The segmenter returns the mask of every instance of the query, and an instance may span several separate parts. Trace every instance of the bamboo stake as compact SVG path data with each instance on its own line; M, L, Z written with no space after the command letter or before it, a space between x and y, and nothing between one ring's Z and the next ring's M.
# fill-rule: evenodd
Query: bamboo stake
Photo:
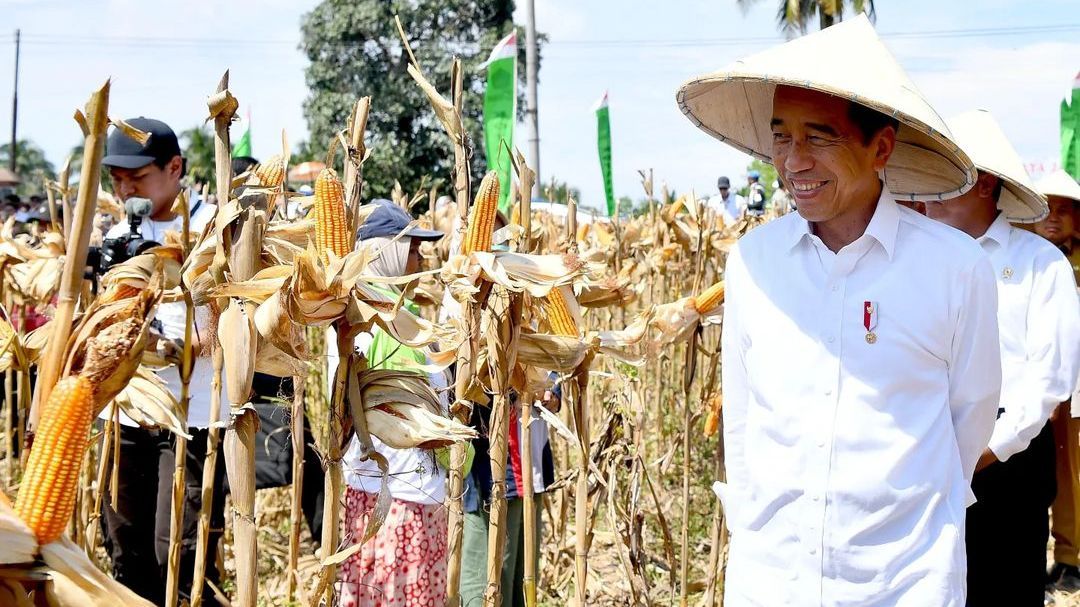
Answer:
M290 603L294 600L298 578L299 543L302 493L304 474L304 391L306 378L302 375L295 375L293 379L294 394L291 415L291 443L293 455L290 519L292 523L290 534L287 573L287 598Z
M447 603L448 607L459 607L461 602L460 588L464 522L463 502L464 482L463 470L467 455L467 446L460 442L450 446L449 486ZM473 405L465 403L464 396L468 387L473 382L476 357L477 327L475 306L470 300L462 304L462 315L467 337L459 350L456 359L455 393L458 421L467 424ZM470 191L468 150L463 136L453 140L455 163L454 191L459 214L459 242L463 242L467 225ZM460 122L463 108L463 80L459 61L455 59L451 82L454 110Z
M170 538L167 559L166 598L165 606L172 607L177 604L179 589L179 572L186 487L185 479L186 475L187 441L183 436L175 435L174 469L172 483L172 497L170 517ZM190 381L193 364L192 357L192 333L194 318L194 307L189 291L184 289L185 323L181 362L179 372L181 383L178 416L186 424L188 417L190 394ZM190 223L188 197L182 189L178 196L178 200L182 217L182 228L183 256L186 261L190 236Z
M54 332L48 341L41 361L28 422L31 436L27 439L32 442L32 433L40 415L41 404L46 402L60 375L65 347L71 332L74 314L82 284L100 180L100 168L109 121L107 116L110 87L110 81L106 81L100 89L92 94L85 107L85 114L77 112L76 116L85 135L84 154L78 197L77 215L72 218L71 236L66 243L66 254L53 322Z
M489 360L493 362L491 373L494 394L489 432L492 484L490 500L490 516L488 536L487 584L484 596L484 605L502 605L501 575L507 528L506 475L508 448L510 409L508 394L510 373L516 363L518 340L523 299L522 294L513 294L500 287L492 290L492 297L489 310L492 324L486 336Z
M689 598L689 522L691 439L691 423L692 413L690 403L690 396L696 370L697 356L697 345L701 327L697 327L685 347L685 353L683 381L683 431L682 442L683 452L681 508L682 512L681 556L680 569L680 607L687 607ZM693 293L699 293L704 268L705 250L698 257L694 276ZM704 223L699 221L698 242L700 248L705 240ZM696 201L699 218L703 215L704 205Z
M328 423L329 433L327 447L326 473L324 483L324 503L322 527L321 549L323 558L328 557L336 552L339 540L339 526L342 484L342 440L344 416L344 400L350 355L354 349L353 338L342 322L335 325L337 341L338 362L335 372ZM326 584L325 595L325 605L333 605L334 583ZM331 564L326 566L322 574L323 579L335 580L336 565Z
M191 596L191 607L200 607L203 596L210 526L210 519L216 473L217 456L220 446L220 434L216 422L220 419L221 403L221 390L223 367L223 356L220 343L210 335L211 343L211 351L213 372L211 382L210 424L208 431L206 453L204 462L200 495L200 509L197 527L197 538Z

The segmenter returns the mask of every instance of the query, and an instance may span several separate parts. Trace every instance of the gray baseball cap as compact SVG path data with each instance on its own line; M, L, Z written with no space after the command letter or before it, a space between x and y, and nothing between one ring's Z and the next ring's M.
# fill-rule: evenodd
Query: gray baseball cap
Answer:
M413 219L406 211L392 201L384 199L374 199L368 204L376 207L358 231L358 239L363 240L378 237L393 237L404 232L405 236L426 241L434 241L440 239L445 235L439 231L426 229L415 226L409 227Z

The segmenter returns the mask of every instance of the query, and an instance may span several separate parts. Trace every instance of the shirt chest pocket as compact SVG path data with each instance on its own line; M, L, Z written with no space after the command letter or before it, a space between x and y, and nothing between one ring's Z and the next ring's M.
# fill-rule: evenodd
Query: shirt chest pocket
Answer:
M937 308L932 300L919 304L910 295L903 297L887 294L865 293L861 299L854 299L845 305L845 346L853 348L856 355L880 358L882 363L894 367L905 362L943 362L948 359L953 328L944 305Z

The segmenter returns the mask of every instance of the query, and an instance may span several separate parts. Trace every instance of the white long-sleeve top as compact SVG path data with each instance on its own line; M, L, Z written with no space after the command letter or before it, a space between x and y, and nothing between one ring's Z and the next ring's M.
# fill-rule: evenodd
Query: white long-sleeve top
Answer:
M999 306L998 313L1002 366L1001 414L995 425L989 447L1000 461L1004 461L1027 448L1033 438L1037 436L1059 404L1069 399L1076 383L1077 367L1080 362L1080 307L1072 265L1054 245L1033 233L1011 226L1003 215L999 215L978 242L988 254L997 278Z
M964 606L966 589L965 508L974 500L969 480L993 430L1000 388L1000 362L996 316L996 286L989 262L973 239L896 204L884 191L864 235L834 255L797 212L757 228L739 241L729 255L726 272L727 294L723 333L723 412L728 486L720 486L731 534L725 605L928 606ZM867 301L874 306L873 338L868 339L863 317Z

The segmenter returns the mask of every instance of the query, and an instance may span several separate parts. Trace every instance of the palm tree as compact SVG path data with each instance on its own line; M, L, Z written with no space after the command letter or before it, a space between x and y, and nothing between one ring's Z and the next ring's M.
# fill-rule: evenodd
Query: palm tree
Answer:
M22 181L16 189L17 194L24 197L34 194L39 194L44 191L45 180L55 179L55 170L53 165L46 157L44 151L30 140L21 139L16 143L15 162L15 171ZM10 167L11 144L0 145L0 166Z
M877 17L873 0L850 0L846 2L842 0L780 0L776 15L778 27L789 39L806 33L809 25L816 12L821 30L843 20L845 5L850 5L850 11L854 14L865 12L872 21ZM745 10L760 0L736 0L737 4Z
M184 154L187 164L187 175L195 183L200 184L213 183L215 176L215 140L211 132L205 127L201 125L182 132L180 136L185 145Z

